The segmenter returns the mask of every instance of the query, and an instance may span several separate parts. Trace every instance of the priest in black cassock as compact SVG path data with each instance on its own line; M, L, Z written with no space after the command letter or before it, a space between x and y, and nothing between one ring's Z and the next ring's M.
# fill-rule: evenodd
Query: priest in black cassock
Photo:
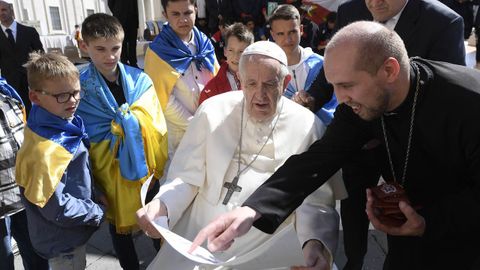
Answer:
M375 139L381 141L386 151L379 157L377 165L384 178L402 186L409 200L403 199L397 206L406 220L396 227L382 222L383 218L372 206L377 202L368 189L367 215L375 228L386 233L388 238L388 251L384 264L384 270L457 269L480 269L480 130L480 75L478 71L457 65L418 58L409 59L401 38L394 32L377 23L371 22L356 22L340 30L327 45L324 64L326 77L333 85L339 104L333 121L328 127L325 135L302 154L293 156L244 202L243 207L219 217L200 232L194 242L194 247L208 238L211 251L226 249L233 239L249 230L252 225L265 232L271 233L303 200L310 193L319 187L368 141Z

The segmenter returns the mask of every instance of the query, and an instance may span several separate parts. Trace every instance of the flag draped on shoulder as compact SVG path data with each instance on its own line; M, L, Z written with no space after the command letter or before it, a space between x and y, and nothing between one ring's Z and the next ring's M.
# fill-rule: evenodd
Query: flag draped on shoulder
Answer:
M197 50L196 54L192 54L188 47L175 33L168 23L164 25L161 32L149 46L146 53L145 60L145 71L153 80L162 108L166 108L169 97L177 80L188 68L193 61L198 70L205 68L215 75L219 68L215 56L214 48L207 36L194 27L193 30L194 39Z
M167 156L167 133L165 120L156 95L151 79L140 70L118 63L122 87L126 100L126 104L118 104L102 76L93 64L81 72L80 79L85 95L81 102L77 112L85 121L86 130L91 140L90 156L93 164L93 172L96 182L101 186L111 205L107 211L107 218L115 224L118 231L129 231L136 223L133 213L141 207L139 193L141 185L152 173L158 180L162 175Z
M13 98L20 102L23 106L23 101L19 95L13 87L9 85L3 77L0 77L0 92L12 98Z
M30 112L24 134L24 142L17 155L16 166L16 180L19 186L24 187L24 195L28 201L40 207L44 207L52 195L79 147L82 141L88 148L89 142L82 119L76 116L70 121L61 118L34 104Z

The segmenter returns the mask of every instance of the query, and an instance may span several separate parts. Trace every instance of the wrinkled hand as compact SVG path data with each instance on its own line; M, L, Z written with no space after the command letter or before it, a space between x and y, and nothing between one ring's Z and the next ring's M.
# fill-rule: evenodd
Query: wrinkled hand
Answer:
M305 266L292 266L290 270L329 270L330 266L328 258L326 258L324 245L318 240L310 240L304 245L303 251L305 262Z
M212 252L227 250L233 243L235 238L243 235L249 231L252 226L254 221L261 216L256 211L249 207L244 206L235 209L218 217L200 231L195 238L189 251L192 252L206 240L208 240L208 249Z
M163 202L160 201L160 199L154 199L149 203L144 206L144 207L137 210L136 214L137 222L139 226L145 233L145 234L151 238L161 238L161 234L154 228L154 226L149 222L161 216L167 216L167 211L166 207Z
M380 221L377 217L373 207L374 198L370 189L367 189L367 202L366 209L367 215L369 219L372 224L376 229L384 232L390 235L403 236L421 236L424 234L426 226L425 219L420 215L407 203L403 201L399 201L399 207L401 211L405 216L407 220L405 223L398 227L388 226L380 222Z
M308 93L304 90L300 90L296 92L292 99L292 100L301 105L313 111L315 106L315 99Z

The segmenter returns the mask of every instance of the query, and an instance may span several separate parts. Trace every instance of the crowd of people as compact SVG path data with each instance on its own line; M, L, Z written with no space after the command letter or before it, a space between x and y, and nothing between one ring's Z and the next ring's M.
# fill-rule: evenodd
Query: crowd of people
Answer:
M100 13L88 16L81 25L79 46L92 61L80 70L64 56L43 52L35 30L15 22L12 5L0 0L0 66L3 77L0 81L0 174L1 222L0 269L14 269L10 238L16 239L25 269L86 269L86 243L103 222L108 222L112 245L122 270L138 270L140 266L132 235L142 229L158 253L147 269L268 269L284 267L295 269L337 269L334 260L341 218L346 259L345 270L363 269L369 223L387 235L389 249L382 267L387 270L419 269L480 269L480 210L480 128L480 73L465 66L464 26L462 17L437 0L348 0L325 18L325 24L318 26L308 19L300 1L220 1L160 0L167 23L146 49L144 71L131 56L132 31L138 27L125 12L123 1L108 1L114 16ZM220 266L197 263L177 253L152 225L153 220L167 216L169 229L193 242L191 251L203 244L224 259L235 258ZM140 189L150 176L146 205L142 207ZM340 216L335 209L335 200L341 200Z

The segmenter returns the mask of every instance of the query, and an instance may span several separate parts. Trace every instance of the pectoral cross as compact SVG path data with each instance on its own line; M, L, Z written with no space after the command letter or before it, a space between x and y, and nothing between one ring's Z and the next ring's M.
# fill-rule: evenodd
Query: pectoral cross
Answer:
M225 182L223 186L225 188L227 188L227 192L224 199L222 203L225 205L227 204L233 194L233 192L240 192L242 189L243 188L238 185L237 185L239 178L238 176L235 176L232 182Z

